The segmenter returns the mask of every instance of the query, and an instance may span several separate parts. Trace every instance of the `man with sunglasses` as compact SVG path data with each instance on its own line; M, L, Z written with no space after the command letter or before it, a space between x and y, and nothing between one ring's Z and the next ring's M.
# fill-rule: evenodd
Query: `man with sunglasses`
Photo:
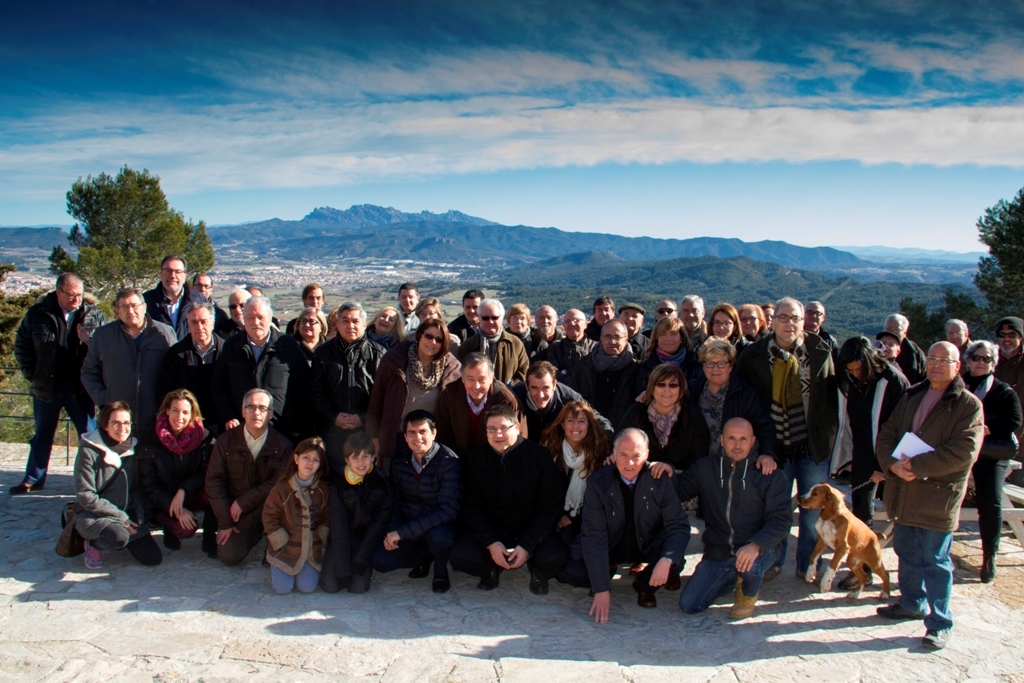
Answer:
M505 308L498 299L484 299L479 306L479 332L463 343L459 348L457 356L461 363L470 353L479 352L484 354L494 363L494 374L496 381L506 385L514 384L525 380L529 363L529 359L525 347L520 339L506 331L503 326Z
M87 354L90 331L104 322L104 316L94 304L85 302L82 279L73 273L63 273L57 279L55 289L27 311L19 326L15 337L14 354L32 396L35 432L31 440L25 475L21 483L9 489L10 495L20 495L44 488L53 440L57 429L61 410L65 409L80 436L87 431L88 419L94 414L94 405L80 380L81 368Z
M241 288L237 288L229 294L228 303L228 309L229 317L225 322L218 318L215 328L215 332L220 336L226 340L245 329L244 318L245 302L253 296L246 290Z
M673 318L679 317L676 305L673 301L667 299L658 302L655 311L655 324L659 321L666 317ZM649 339L651 335L652 329L644 330L643 335Z
M1024 364L1022 364L1022 338L1024 338L1024 321L1018 317L1005 317L997 322L995 327L999 351L999 360L994 373L994 378L1008 384L1015 392L1024 406ZM1010 476L1015 484L1021 483L1018 478L1020 471ZM1024 438L1024 426L1016 431L1018 439Z

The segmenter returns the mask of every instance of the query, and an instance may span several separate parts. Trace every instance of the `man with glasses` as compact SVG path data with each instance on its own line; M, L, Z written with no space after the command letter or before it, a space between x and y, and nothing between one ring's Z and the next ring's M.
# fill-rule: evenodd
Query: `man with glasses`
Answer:
M455 543L450 556L452 568L480 577L479 589L489 591L498 587L501 572L518 569L526 565L530 572L529 590L536 595L548 594L548 581L563 568L569 559L568 547L554 529L562 513L564 498L562 478L547 449L521 437L517 412L509 405L497 405L485 413L486 442L461 458L463 486L462 515L464 532Z
M170 326L152 319L147 313L147 307L140 289L127 287L117 293L114 303L116 320L100 327L93 334L81 374L82 382L95 404L101 406L115 400L123 400L130 405L135 421L135 437L144 440L154 439L154 428L157 409L162 398L157 396L157 387L164 358L170 347L177 343L175 332Z
M160 399L172 390L184 388L192 392L199 404L206 428L214 435L220 434L220 422L217 417L217 407L212 395L212 384L214 367L222 352L224 341L214 333L214 306L211 302L193 303L187 317L190 334L170 348L164 359L156 394Z
M219 335L224 328L230 329L231 322L231 318L229 314L215 302L213 295L213 281L211 275L207 273L198 273L193 277L192 284L193 289L203 295L207 301L213 304L214 308L214 331Z
M664 318L677 318L678 316L676 305L673 301L667 299L658 302L655 311L655 324ZM648 329L643 332L644 336L650 338L652 330Z
M814 333L830 345L833 355L833 360L835 360L838 352L839 344L836 338L831 334L822 328L826 317L825 306L819 301L812 301L806 306L805 310L804 331Z
M613 425L617 425L635 400L634 386L638 365L629 342L625 325L617 319L604 324L600 344L576 366L570 385L600 414L606 417Z
M525 380L527 370L529 366L529 358L522 341L504 329L503 324L506 309L498 299L484 299L479 306L479 332L467 340L459 347L457 358L462 362L470 353L481 352L488 356L494 365L494 374L497 381L508 386Z
M918 345L907 337L910 324L908 319L900 314L891 314L885 319L884 328L887 332L897 336L900 340L900 352L896 359L897 364L911 385L917 384L925 379L926 375L925 358L924 354Z
M168 255L162 260L160 272L160 283L143 295L150 317L154 320L168 325L175 331L176 341L184 338L188 333L187 315L193 304L207 301L205 296L187 284L187 264L183 256L177 255Z
M708 335L707 325L704 320L705 310L703 299L694 294L684 296L679 307L678 317L683 320L685 329L690 341L690 348L696 350L704 341Z
M220 324L215 328L215 332L226 340L245 329L244 318L244 312L245 304L252 295L246 290L241 288L237 288L229 294L228 305L228 312L230 317L226 323Z
M926 633L921 644L925 649L936 650L945 646L953 624L950 606L954 566L949 554L971 468L981 449L985 428L981 401L967 389L960 375L959 351L949 342L938 342L930 347L926 360L927 380L907 390L879 432L876 444L878 462L886 476L883 498L889 516L895 523L893 546L899 559L900 601L877 609L879 616L891 619L925 620ZM911 432L933 450L913 453L902 453L903 438Z
M24 494L44 488L49 460L61 410L65 409L80 437L87 431L88 419L94 414L94 405L81 382L81 368L87 354L90 332L104 322L103 315L95 305L84 302L84 286L81 278L72 273L64 273L57 278L55 291L49 293L27 311L15 334L14 354L32 396L35 431L31 440L25 475L21 483L9 489L11 495Z
M994 373L994 378L1011 386L1024 406L1024 363L1022 363L1022 338L1024 338L1024 322L1020 317L1004 317L997 322L995 327L999 352L999 360ZM1016 431L1018 439L1024 439L1024 426ZM1020 483L1018 478L1020 471L1010 476L1014 483Z
M557 368L559 381L568 383L576 367L584 357L590 354L598 343L584 335L587 324L586 315L579 309L568 309L563 318L563 338L554 342L543 352L539 355L537 360L545 360Z
M961 357L965 356L967 348L973 343L969 336L969 330L966 322L959 319L951 319L946 322L946 341L957 347L961 354Z
M798 300L788 297L776 302L771 333L745 348L736 364L736 374L756 389L764 404L769 407L776 434L775 456L790 482L790 491L795 480L799 497L805 496L815 485L829 481L831 456L838 422L838 395L835 368L830 345L816 335L804 330L804 307ZM801 507L799 511L799 532L796 556L796 577L803 580L806 575L811 554L817 539L815 525L821 510L809 510ZM778 575L784 564L789 542L786 534L777 566L765 573L768 580Z
M310 387L310 400L319 422L318 431L322 436L332 472L341 477L345 469L344 444L350 435L364 428L372 390L376 374L386 350L366 336L366 312L359 303L345 302L339 307L336 323L338 334L315 350Z
M235 566L242 563L263 536L262 513L266 498L291 459L292 445L286 437L270 426L274 416L273 397L264 389L253 389L245 393L240 406L244 422L228 430L218 438L212 450L205 480L205 490L217 522L217 551L208 555L219 558L226 566Z

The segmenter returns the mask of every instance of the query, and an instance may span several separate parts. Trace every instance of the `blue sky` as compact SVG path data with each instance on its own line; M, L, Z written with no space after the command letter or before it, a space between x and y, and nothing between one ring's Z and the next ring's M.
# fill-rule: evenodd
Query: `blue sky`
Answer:
M457 209L505 223L660 236L713 235L815 244L884 244L977 251L975 221L984 209L1024 187L1024 4L1017 2L535 2L224 2L99 0L86 3L8 3L0 30L0 224L69 223L63 195L75 179L128 165L158 173L173 207L213 224L302 216L316 206L377 203L408 211Z

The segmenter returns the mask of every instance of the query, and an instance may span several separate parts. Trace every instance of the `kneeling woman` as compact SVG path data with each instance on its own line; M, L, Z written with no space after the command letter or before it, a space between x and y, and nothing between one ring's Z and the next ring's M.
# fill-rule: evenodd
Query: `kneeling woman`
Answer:
M328 470L326 453L321 438L314 437L301 441L294 450L291 463L268 495L263 509L262 520L267 537L267 560L271 567L272 586L277 593L286 594L295 589L304 593L312 593L318 584L323 560L323 548L328 536L329 523L328 486L325 480Z
M325 592L335 593L346 587L352 593L364 593L369 590L372 573L371 561L378 546L382 545L390 517L392 501L388 482L373 464L376 453L372 440L362 432L356 432L346 440L343 450L345 461L344 476L336 478L330 487L330 533L325 553L321 585Z
M98 419L99 430L82 435L74 470L74 478L77 501L81 508L75 517L76 529L85 540L85 566L93 570L102 567L105 552L126 549L142 565L153 566L161 564L162 554L145 523L144 501L139 484L137 459L134 455L135 438L131 437L132 417L129 405L123 401L114 401L103 406Z

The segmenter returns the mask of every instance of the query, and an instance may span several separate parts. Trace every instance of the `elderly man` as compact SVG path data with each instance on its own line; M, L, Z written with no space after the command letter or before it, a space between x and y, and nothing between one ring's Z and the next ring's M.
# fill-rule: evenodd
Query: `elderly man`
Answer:
M81 370L82 383L95 404L100 406L115 400L125 400L131 407L134 420L133 435L146 441L153 437L157 409L161 398L155 394L165 354L177 341L173 328L149 318L141 290L134 288L123 288L116 295L114 305L116 320L97 329L90 340L88 353Z
M215 364L222 352L224 341L214 333L214 310L212 302L195 303L188 314L189 335L170 348L164 359L158 384L157 397L161 400L170 391L181 388L190 390L198 401L204 420L204 425L214 434L219 434L219 425L217 405L213 398L212 385Z
M776 433L775 453L792 487L795 479L799 496L804 496L816 485L827 481L838 420L838 395L834 364L829 345L815 334L803 331L804 308L800 301L788 297L776 302L772 333L747 347L738 358L735 373L753 386L770 410ZM812 550L817 540L815 525L821 510L799 509L799 533L796 557L796 576L801 579L805 578ZM788 545L787 535L776 567L765 576L770 580L782 570Z
M273 418L273 397L264 389L253 389L245 393L240 405L245 422L228 430L218 438L212 450L205 480L205 490L217 522L216 527L217 547L210 557L218 557L226 566L235 566L242 563L263 536L262 512L266 498L291 459L292 447L287 438L270 426Z
M643 335L643 328L645 309L637 303L627 303L619 308L619 319L626 328L629 343L636 359L642 359L650 343L650 338Z
M366 336L366 314L360 303L346 302L339 307L336 323L338 334L315 350L309 389L310 400L319 424L318 431L322 436L332 472L340 477L344 472L345 462L343 450L346 439L355 431L364 427L375 377L386 350Z
M805 311L804 328L805 332L809 332L815 334L829 344L833 351L834 361L838 352L839 344L836 338L831 334L822 328L826 317L825 307L821 301L812 301L806 306Z
M576 391L557 381L557 370L553 365L545 361L535 361L528 370L526 381L513 386L512 391L526 416L527 432L531 440L539 443L544 430L556 420L565 405L573 401L584 400ZM598 413L597 420L610 436L615 432L611 423Z
M462 363L461 380L450 383L441 392L436 403L437 440L462 457L485 442L485 426L482 416L489 409L497 405L508 405L522 418L522 411L512 391L502 384L495 381L493 363L488 357L480 353L472 353ZM525 437L528 433L523 419L522 431Z
M600 296L594 302L592 308L593 318L586 327L585 332L587 338L595 342L600 341L602 327L608 322L615 318L616 312L615 303L610 297L604 296Z
M433 593L444 593L449 590L448 559L456 538L456 521L462 500L462 478L460 461L452 450L436 442L437 432L433 416L425 410L413 410L403 419L403 434L410 453L394 458L391 466L392 498L394 514L388 532L373 558L373 570L386 572L401 568L411 568L408 578L423 578L428 576L433 562Z
M1022 351L1022 339L1024 339L1024 321L1020 318L1011 316L999 320L996 324L995 329L999 350L999 360L994 373L995 378L1008 384L1016 393L1024 406L1024 367ZM1024 438L1024 426L1016 432L1019 439Z
M469 354L477 352L484 353L493 362L495 377L502 384L513 384L524 380L529 366L529 359L523 343L515 336L503 329L505 309L498 299L484 299L479 306L479 332L467 340L459 347L457 358L462 362Z
M680 304L678 316L682 320L690 342L690 348L696 350L708 336L707 326L704 320L705 312L704 301L699 295L691 294L683 297Z
M560 340L563 336L557 325L558 317L557 311L551 306L547 305L543 305L536 310L535 315L534 324L539 341L546 342L549 346L556 341Z
M791 484L782 471L774 470L766 475L748 459L756 443L752 425L744 418L733 418L724 425L721 436L721 448L715 456L698 460L686 471L679 474L678 485L681 499L688 500L698 496L705 523L703 557L680 595L680 607L687 615L705 611L716 598L734 589L735 600L729 616L734 619L745 618L752 614L765 573L774 566L792 522Z
M678 317L678 311L676 305L673 301L666 299L657 302L655 313L655 324L664 318L674 318ZM652 330L648 329L643 332L644 336L650 338Z
M907 337L910 324L908 319L900 314L891 314L885 320L884 329L889 332L898 336L901 343L901 349L896 362L912 386L926 379L925 356L918 345Z
M87 354L90 331L104 322L103 315L96 306L84 301L84 286L80 277L72 273L63 273L57 279L55 288L27 311L17 330L14 343L14 354L23 376L29 383L29 391L32 396L35 431L31 439L28 460L23 482L9 489L11 495L23 494L44 488L53 442L62 408L66 411L80 436L88 431L88 421L94 411L93 403L81 381L81 368Z
M876 334L875 338L878 343L879 355L891 364L903 374L898 364L897 359L901 351L901 339L898 334L890 332L886 330L882 330Z
M965 386L959 374L960 366L958 349L948 342L938 342L930 347L927 358L927 380L911 388L902 398L877 436L877 458L886 478L883 497L890 519L895 522L894 548L900 561L898 575L901 597L898 603L877 609L878 615L892 619L923 619L926 631L922 644L925 649L938 650L946 645L953 622L950 607L954 567L949 554L971 468L979 453L984 436L983 404ZM907 451L903 438L911 432L930 449Z
M451 554L452 568L480 577L478 588L489 591L498 587L501 570L515 570L527 564L531 575L529 587L532 593L542 595L548 593L548 581L564 567L569 558L568 548L554 529L562 513L564 494L562 479L548 450L520 436L519 417L510 405L497 405L487 411L484 417L487 441L461 458L463 485L462 517L464 533L456 542Z
M322 287L317 283L310 283L303 288L301 297L304 308L314 308L318 311L322 311L325 299ZM293 319L288 322L286 328L286 334L290 335L294 335L297 330L298 321L301 316L301 311L299 316Z
M188 335L187 315L193 304L206 301L206 297L198 291L191 288L187 283L187 265L185 259L178 255L170 255L163 258L160 271L160 284L143 294L150 317L154 320L169 325L175 332L177 341Z
M577 309L569 309L563 317L563 324L564 338L549 345L540 360L546 360L556 367L558 374L558 378L564 382L569 382L576 367L583 358L591 353L598 343L588 338L585 334L585 328L587 324L585 314Z
M245 304L252 295L245 289L238 288L232 291L228 299L228 312L230 316L226 322L217 321L215 328L215 332L224 339L227 339L239 332L243 332L245 328L244 319L244 312Z
M945 328L946 330L946 341L956 346L962 357L966 354L966 349L972 344L969 334L968 326L965 321L958 319L951 319L946 322Z
M461 344L475 334L480 324L479 307L484 296L483 292L472 288L464 293L462 301L463 313L447 324L450 336Z
M406 325L405 328L407 335L412 335L418 326L420 321L414 314L416 307L419 303L420 299L420 295L416 284L411 282L401 284L398 294L399 307L404 317Z
M618 564L646 563L646 568L634 577L633 584L639 607L656 608L655 592L662 586L678 587L690 530L689 524L672 483L668 477L655 478L648 463L649 441L644 431L630 428L622 431L614 441L613 464L602 467L588 477L583 502L582 531L571 547L571 560L557 576L559 581L575 586L592 588L593 600L589 614L598 623L607 623L611 602L610 581Z
M220 334L222 329L228 328L231 321L230 315L215 302L213 295L213 280L210 274L206 273L198 273L193 277L192 284L193 289L203 295L207 302L213 303L215 316L214 328L214 332Z
M609 419L613 425L618 424L636 398L633 388L638 366L628 341L625 325L620 320L612 320L604 325L600 344L576 366L570 385L599 413Z
M235 335L224 343L221 354L215 367L212 391L225 431L239 425L243 417L240 411L243 396L251 389L258 388L267 390L273 398L274 415L272 424L276 430L296 442L312 432L307 397L310 374L309 364L297 340L281 333L272 326L272 308L269 300L261 296L254 296L246 301L244 312L245 333Z

